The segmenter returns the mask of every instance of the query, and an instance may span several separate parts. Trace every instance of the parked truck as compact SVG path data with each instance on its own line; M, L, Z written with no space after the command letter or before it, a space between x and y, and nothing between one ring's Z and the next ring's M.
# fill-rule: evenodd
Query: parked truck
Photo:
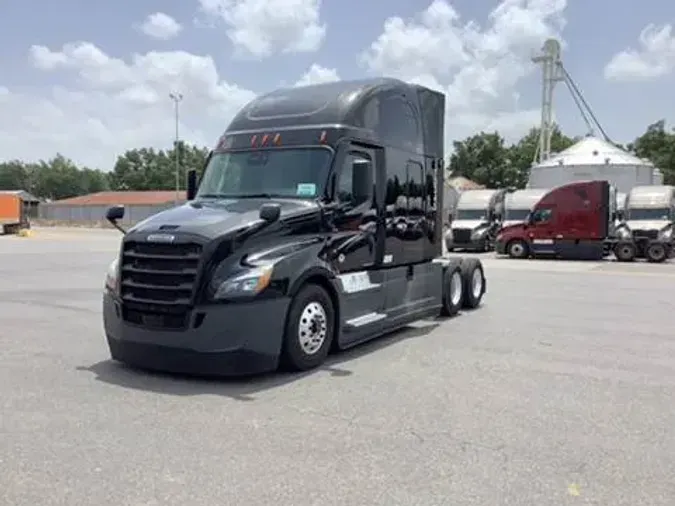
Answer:
M446 247L449 252L458 249L478 251L492 251L496 235L501 227L504 209L504 201L507 190L503 189L464 190L460 195L450 228L446 233L445 237Z
M445 97L441 93L392 79L369 79L278 90L254 99L236 115L210 155L199 184L194 171L188 172L187 203L152 216L124 233L119 252L107 271L103 300L103 326L112 358L142 368L197 374L233 375L263 372L282 365L293 370L307 370L321 365L331 349L346 349L422 318L456 314L462 308L477 308L487 288L483 267L478 258L450 259L442 257L444 126ZM122 205L109 208L106 218L117 226L125 211Z
M625 240L632 239L635 244L636 256L641 257L647 256L645 247L653 241L665 243L668 254L672 253L673 237L673 223L675 219L675 187L667 185L654 185L652 186L638 186L633 188L626 197L623 226L620 235ZM664 253L657 245L658 253Z
M542 189L525 189L512 192L506 194L505 199L505 207L504 219L502 223L502 227L519 224L527 221L528 217L536 203L546 194L548 190Z
M631 261L636 257L637 249L642 249L650 262L663 262L669 252L669 245L663 238L629 237L622 237L615 226L617 209L616 202L616 189L606 181L584 181L563 185L547 192L534 207L526 223L506 227L501 230L496 240L496 250L498 254L506 254L513 258L524 258L544 256L550 256L563 259L576 259L599 260L613 252L619 261Z
M0 192L0 235L17 234L22 230L30 228L29 213L19 192Z

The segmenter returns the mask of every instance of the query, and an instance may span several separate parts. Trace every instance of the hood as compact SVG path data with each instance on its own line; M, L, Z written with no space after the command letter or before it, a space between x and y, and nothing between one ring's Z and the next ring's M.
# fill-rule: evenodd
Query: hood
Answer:
M629 220L625 222L631 230L660 230L669 225L671 222L667 220Z
M517 225L525 223L525 220L504 220L502 223L502 229L513 225Z
M457 219L453 220L451 225L452 229L469 229L473 230L477 228L489 224L485 221L479 220L461 220Z
M525 223L523 222L518 222L516 223L511 224L507 225L505 223L500 230L499 235L505 234L522 231L524 230Z
M265 203L275 202L281 206L280 221L287 217L305 214L314 214L319 208L316 203L301 200L279 199L245 199L231 200L211 200L195 201L163 211L135 225L129 232L142 233L154 232L179 233L189 233L211 239L221 236L227 232L248 226L260 221L259 215L260 207Z

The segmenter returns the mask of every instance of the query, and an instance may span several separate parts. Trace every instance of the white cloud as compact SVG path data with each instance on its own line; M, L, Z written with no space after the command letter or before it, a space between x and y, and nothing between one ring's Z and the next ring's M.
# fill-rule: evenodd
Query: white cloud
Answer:
M140 30L148 36L156 39L165 40L171 39L179 34L183 27L172 17L162 12L156 12L147 17L140 27Z
M620 81L641 81L652 80L669 74L675 70L675 37L672 24L667 24L660 27L650 23L641 32L638 38L639 49L629 48L614 55L604 69L605 79Z
M240 56L252 56L256 58L264 58L276 53L304 53L317 51L325 38L326 26L320 19L320 0L199 0L201 10L208 18L224 22L227 27L226 34L235 47L236 54Z
M330 82L338 81L340 78L335 68L327 68L317 64L312 64L305 74L296 82L294 86L305 86Z
M463 22L455 9L446 0L435 0L414 19L387 18L382 34L360 56L361 63L373 74L387 75L426 85L446 93L446 134L448 143L483 129L497 129L508 138L515 138L538 123L538 110L519 110L513 100L517 83L536 70L530 59L548 37L559 37L566 21L563 16L567 0L504 0L489 14L487 26L481 27L477 22Z
M111 168L117 155L130 148L146 146L169 147L174 138L173 104L169 98L170 91L180 91L185 97L180 106L180 135L187 141L209 146L214 143L238 109L255 96L253 92L222 80L212 58L179 51L135 54L127 61L111 57L90 42L74 42L54 51L42 46L33 46L30 52L34 66L45 71L60 71L74 74L77 84L72 87L57 86L47 90L8 90L0 96L0 151L3 159L14 158L29 160L51 157L58 151L82 163L106 169Z

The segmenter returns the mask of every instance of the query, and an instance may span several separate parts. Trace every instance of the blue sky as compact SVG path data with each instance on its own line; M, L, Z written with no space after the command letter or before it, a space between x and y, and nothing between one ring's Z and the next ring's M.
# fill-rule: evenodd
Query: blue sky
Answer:
M386 74L448 89L448 142L484 128L498 128L509 138L515 138L536 121L539 102L539 72L527 64L528 54L538 50L546 34L560 36L564 42L563 61L609 135L625 143L641 133L647 124L662 118L675 122L675 101L671 91L675 85L675 41L653 36L646 62L659 71L648 71L625 58L610 80L604 69L617 53L630 48L640 50L639 35L651 22L656 25L653 33L675 21L675 4L662 0L637 3L626 0L613 1L611 12L603 7L608 2L582 2L578 0L437 1L426 23L420 16L433 2L416 0L318 2L312 0L164 0L122 3L63 0L58 2L5 0L0 6L0 43L5 49L0 57L0 113L0 159L46 157L58 151L78 161L108 169L122 150L148 144L163 147L171 143L171 104L165 92L171 88L185 93L181 129L187 139L211 145L237 108L253 95L284 84L293 85L314 63L322 69L312 80ZM229 23L253 17L247 14L252 7L262 21L245 32L255 40L257 29L269 35L271 45L267 54L253 54L232 41ZM556 114L567 134L585 134L584 126L563 84L556 91ZM183 27L175 37L160 41L143 33L140 27L147 16L158 11L170 16ZM313 45L293 38L311 19L318 5L318 24L325 27L325 36ZM65 43L90 42L108 59L84 57L82 50L60 57ZM133 67L132 54L167 53ZM139 92L156 94L154 100L130 103L128 97ZM193 65L191 55L213 58L217 76L203 59ZM112 81L110 75L129 65L128 76ZM402 21L387 32L385 21L397 15ZM462 56L458 54L455 40L468 45ZM44 46L49 52L31 52L32 46ZM186 52L178 64L175 56L178 51ZM522 30L508 27L522 21ZM210 4L211 12L199 8ZM220 2L220 15L213 9ZM259 11L267 6L275 12ZM477 27L465 26L473 20Z

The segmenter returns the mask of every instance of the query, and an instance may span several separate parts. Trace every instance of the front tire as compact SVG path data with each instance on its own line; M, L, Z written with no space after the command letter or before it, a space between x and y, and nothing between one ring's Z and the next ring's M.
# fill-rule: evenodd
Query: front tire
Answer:
M509 242L506 246L506 251L509 257L515 259L526 259L529 255L529 249L527 244L524 240L516 239Z
M637 253L637 249L635 245L632 241L619 241L616 245L614 249L614 254L616 258L619 262L631 262L635 260Z
M330 350L334 335L335 323L335 314L332 301L326 290L316 284L307 284L293 298L288 315L284 335L282 354L282 364L285 369L293 371L306 371L320 366L325 360Z

